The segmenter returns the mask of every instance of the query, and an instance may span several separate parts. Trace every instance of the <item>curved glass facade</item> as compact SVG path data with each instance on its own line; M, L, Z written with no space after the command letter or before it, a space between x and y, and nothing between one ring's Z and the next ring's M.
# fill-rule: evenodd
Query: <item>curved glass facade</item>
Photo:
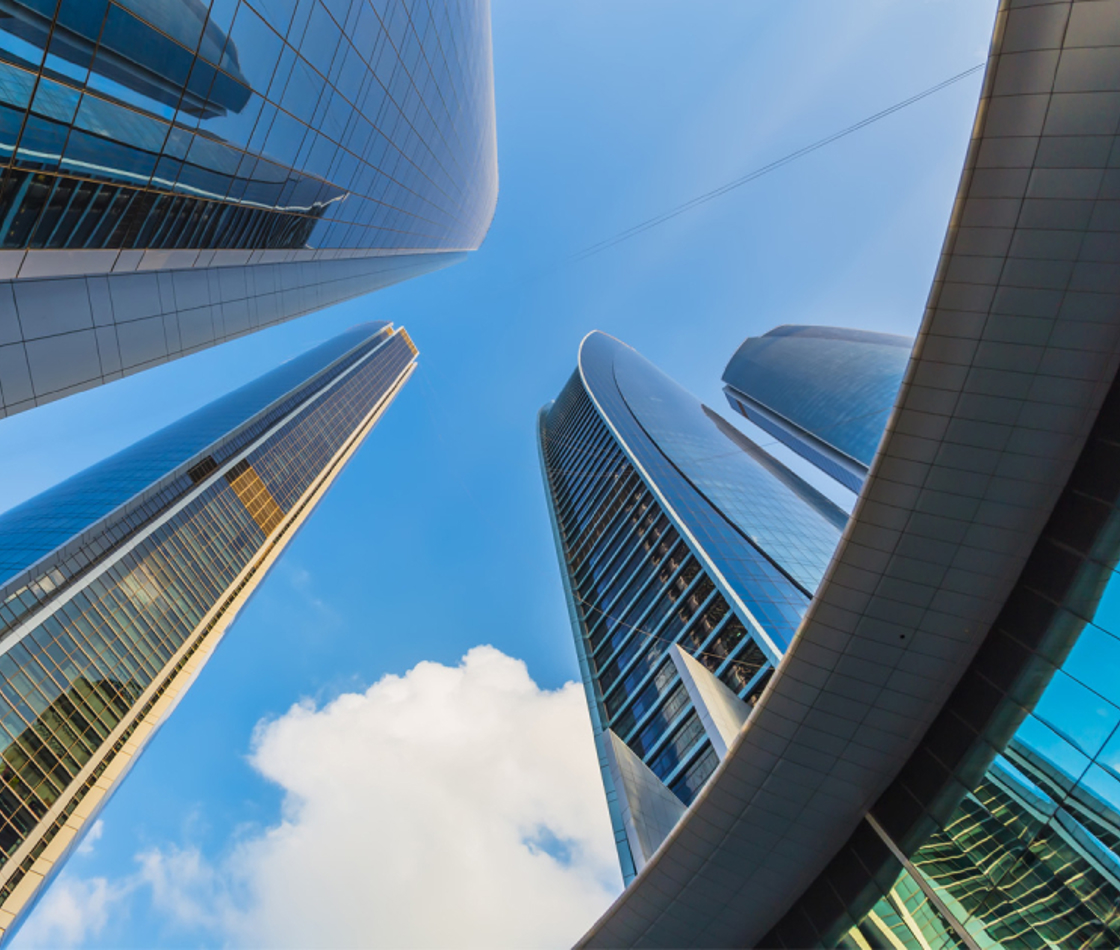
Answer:
M3 535L16 546L39 514L58 538L81 531L0 590L0 793L0 933L9 926L61 861L68 846L203 662L236 612L411 372L417 351L404 331L375 324L356 328L67 483L7 516Z
M863 950L870 946L1007 948L1120 947L1120 573L1120 466L1120 389L1114 385L1084 452L1012 594L970 668L900 775L868 812L879 833L863 826L763 943L767 946L824 946ZM890 855L883 842L891 841L898 852Z
M0 151L6 166L0 197L0 248L181 248L466 250L479 246L497 200L488 10L484 2L372 4L367 1L205 2L201 0L92 0L62 4L12 0L0 23Z
M800 479L787 478L778 463L744 437L730 442L727 424L700 404L698 400L629 347L617 346L613 355L615 381L629 409L650 439L690 483L749 540L810 594L819 584L847 519L843 512Z
M880 441L899 388L913 341L899 336L840 328L809 326L781 326L759 337L745 340L728 364L723 377L729 402L738 411L857 493Z
M8 0L0 18L0 418L456 262L482 242L493 216L498 184L488 0L63 0Z
M540 412L539 429L541 457L576 640L624 875L632 879L644 859L629 842L623 820L625 789L612 777L610 732L614 734L683 805L692 801L720 760L712 734L672 653L675 644L699 661L709 676L740 699L745 711L756 702L795 628L828 561L823 548L837 543L845 516L833 505L742 437L738 443L719 427L716 416L631 349L598 332L582 342L579 367L555 403ZM798 527L794 537L779 535L782 524ZM764 501L757 510L746 503L752 495Z
M373 336L388 337L392 331L388 324L380 323L357 326L217 400L139 442L0 515L0 590L17 574L106 518L123 517L122 506L168 481L175 481L175 472L184 486L191 484L186 470L216 442L232 445L232 434L245 428L270 405L288 402L353 348ZM5 616L5 607L0 600L0 630Z

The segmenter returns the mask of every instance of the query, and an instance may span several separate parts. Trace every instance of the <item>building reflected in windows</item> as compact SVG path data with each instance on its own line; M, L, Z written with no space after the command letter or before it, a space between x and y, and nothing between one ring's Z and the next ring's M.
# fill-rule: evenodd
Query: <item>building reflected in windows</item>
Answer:
M0 325L0 413L9 414L454 262L481 243L495 209L497 180L488 2L480 0L416 7L404 0L251 4L243 0L96 0L45 6L32 0L8 0L0 5L0 198L0 307L10 306L18 318Z
M153 732L215 648L234 616L414 371L417 351L405 330L381 323L357 326L0 516L0 936L18 921Z

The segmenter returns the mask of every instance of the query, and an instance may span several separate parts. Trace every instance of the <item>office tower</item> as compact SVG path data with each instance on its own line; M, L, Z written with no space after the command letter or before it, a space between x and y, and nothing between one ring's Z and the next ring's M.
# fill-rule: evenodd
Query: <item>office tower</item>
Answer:
M840 535L846 515L626 345L597 331L580 345L577 369L555 402L540 411L538 433L542 467L580 665L591 714L624 878L632 879L712 773L788 645Z
M1120 945L1120 591L1116 568L1120 555L1120 207L1115 155L1120 154L1120 1L1070 0L1031 5L1002 0L965 166L924 317L890 419L843 537L779 667L705 788L631 885L582 940L584 947L663 946L974 948L1114 947Z
M242 0L7 0L0 17L0 416L11 414L452 263L481 243L495 209L497 176L488 1L308 0L264 3Z
M417 351L406 333L382 322L357 326L0 516L0 932L9 928L39 888L213 650L229 623L411 374Z
M747 338L729 361L723 376L726 397L734 409L854 492L860 491L894 403L914 341L897 335L823 326L780 326L759 337Z

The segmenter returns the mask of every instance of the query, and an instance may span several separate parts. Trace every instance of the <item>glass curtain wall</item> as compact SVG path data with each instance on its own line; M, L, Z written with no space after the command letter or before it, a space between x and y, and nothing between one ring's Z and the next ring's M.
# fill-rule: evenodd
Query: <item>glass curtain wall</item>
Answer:
M601 755L608 730L616 735L684 806L690 804L718 765L719 755L670 650L677 645L743 703L744 715L756 703L824 571L845 519L840 511L734 430L634 351L604 334L592 334L582 343L579 368L554 403L542 410L538 422L542 468L571 610L576 646ZM625 879L632 878L640 864L628 843L613 782L604 759L603 776Z
M553 408L541 421L542 448L552 502L563 543L571 586L579 618L578 650L591 678L586 684L593 699L597 731L613 729L684 804L691 802L719 761L667 651L670 645L678 643L750 704L758 700L772 670L771 662L726 601L598 416L577 377L573 377ZM633 857L622 855L624 873L634 874ZM616 839L621 850L627 847L616 821Z
M0 209L0 247L12 249L186 248L251 249L313 248L463 250L479 246L497 201L488 4L483 0L372 3L356 0L9 0L0 16Z
M182 688L181 672L197 668L196 653L207 654L231 617L411 372L417 351L404 331L379 324L357 328L0 518L0 544L8 558L0 652L0 928L9 924L60 860L63 848L89 818L91 789L102 799L121 770L118 755L139 751L137 742L163 714L160 700ZM32 535L37 524L53 537L69 539L44 555Z

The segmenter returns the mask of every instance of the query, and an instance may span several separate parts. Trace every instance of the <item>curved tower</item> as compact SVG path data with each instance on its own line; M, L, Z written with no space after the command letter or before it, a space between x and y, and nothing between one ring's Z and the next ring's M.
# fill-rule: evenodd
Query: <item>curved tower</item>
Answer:
M816 326L780 326L763 335L746 339L730 360L723 376L726 397L733 408L857 494L860 490L894 404L914 341L902 336L843 328Z
M1003 948L1120 946L1120 423L1120 177L1120 1L1112 0L1001 1L968 154L927 308L885 431L842 539L777 671L707 784L627 890L584 937L583 946Z
M58 3L6 0L0 14L0 417L25 409L452 263L480 245L498 198L489 8L487 0L461 0L438 4L361 0L261 3L196 0L92 0Z
M537 423L541 458L576 645L591 714L624 876L628 881L644 865L713 771L783 655L821 577L845 521L845 514L630 348L597 331L581 342L577 369L555 403L542 409Z

